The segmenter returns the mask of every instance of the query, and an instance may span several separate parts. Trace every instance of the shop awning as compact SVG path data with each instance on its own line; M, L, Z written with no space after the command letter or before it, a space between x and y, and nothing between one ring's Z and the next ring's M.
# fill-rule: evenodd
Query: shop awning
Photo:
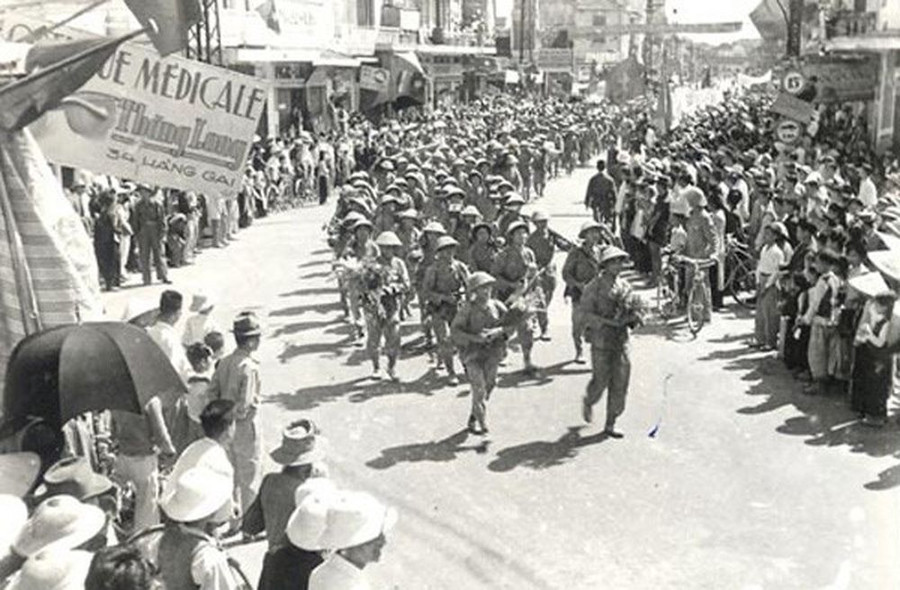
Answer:
M836 37L826 41L825 46L826 50L831 51L854 51L883 52L900 49L900 31L895 30L893 31L881 32L875 35Z
M496 48L491 46L440 45L419 44L415 49L416 52L423 55L435 55L458 56L468 55L472 56L485 55L496 55Z
M231 61L235 63L300 62L309 62L316 66L347 67L358 67L363 63L360 59L327 49L323 50L307 48L236 48L232 50Z

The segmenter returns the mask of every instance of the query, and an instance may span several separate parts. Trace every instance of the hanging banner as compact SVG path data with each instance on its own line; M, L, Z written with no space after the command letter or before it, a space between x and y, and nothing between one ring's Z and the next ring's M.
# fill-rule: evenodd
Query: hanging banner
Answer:
M815 110L812 104L787 93L781 92L772 105L770 110L775 113L800 123L806 124L812 121Z
M195 191L208 195L232 196L240 189L243 172L252 139L265 106L269 88L263 80L176 56L162 58L151 48L125 44L110 58L101 71L77 92L64 100L62 107L47 113L29 127L50 162L164 187Z
M361 66L360 69L359 87L366 90L370 90L378 92L387 92L389 87L390 77L390 72L388 69L366 66Z

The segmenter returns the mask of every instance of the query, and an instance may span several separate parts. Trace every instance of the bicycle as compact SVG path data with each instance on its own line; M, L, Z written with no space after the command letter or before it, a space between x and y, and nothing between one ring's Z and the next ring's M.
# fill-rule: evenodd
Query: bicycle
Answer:
M728 236L726 244L726 259L725 264L727 272L724 288L741 307L751 309L755 307L756 275L755 269L756 265L752 252L749 246L730 236Z
M660 279L657 284L657 311L661 318L665 321L677 315L684 310L690 332L694 335L698 334L707 320L706 315L710 303L709 299L710 289L708 269L715 265L715 260L687 258L669 253L664 263ZM681 270L680 266L686 267L684 273L686 285L681 286Z

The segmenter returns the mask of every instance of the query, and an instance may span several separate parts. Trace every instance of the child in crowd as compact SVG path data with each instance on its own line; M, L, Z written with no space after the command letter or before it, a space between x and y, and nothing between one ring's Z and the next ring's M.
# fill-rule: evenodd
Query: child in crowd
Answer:
M892 387L892 355L886 348L890 319L893 311L894 299L893 294L882 294L868 301L854 339L855 351L855 360L851 390L851 407L863 420L863 424L875 427L882 427L886 423L887 411L887 403Z
M819 275L809 294L808 307L805 314L799 318L799 323L810 327L810 336L808 348L808 362L813 383L803 391L808 394L823 394L827 392L830 379L830 353L840 307L838 301L841 285L835 271L838 261L838 256L827 248L817 253L814 265Z
M213 365L214 369L224 355L224 350L225 342L223 334L218 331L211 331L204 337L203 342L211 351Z
M212 350L205 344L198 342L188 347L186 354L192 370L188 378L188 393L176 402L176 419L172 434L173 442L179 453L192 443L204 436L200 416L209 401L207 391L212 376Z

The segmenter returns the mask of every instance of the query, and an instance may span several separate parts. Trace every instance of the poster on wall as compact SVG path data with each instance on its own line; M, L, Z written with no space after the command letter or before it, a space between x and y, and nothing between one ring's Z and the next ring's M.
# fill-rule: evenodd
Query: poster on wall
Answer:
M176 56L160 57L153 49L125 44L86 85L65 100L61 108L46 114L29 127L49 160L54 163L168 188L197 191L203 194L229 196L240 190L243 171L253 137L266 103L268 87L264 80Z

